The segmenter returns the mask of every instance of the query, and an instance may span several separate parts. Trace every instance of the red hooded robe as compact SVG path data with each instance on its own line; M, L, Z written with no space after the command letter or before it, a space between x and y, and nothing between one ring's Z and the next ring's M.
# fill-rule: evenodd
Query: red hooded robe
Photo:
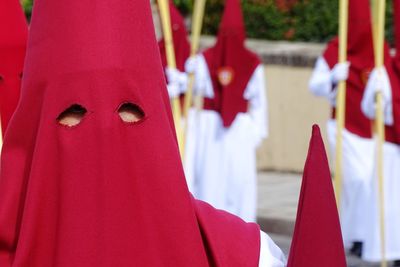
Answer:
M220 113L224 127L230 127L239 112L247 112L248 106L248 102L243 96L248 83L256 68L261 62L258 56L245 47L245 30L240 2L240 0L226 0L224 12L217 37L217 41L215 45L204 52L204 56L208 67L214 91L214 99L204 98L204 109L214 110Z
M93 266L190 267L258 267L260 241L259 227L254 224L247 224L238 218L193 199L187 189L173 126L171 113L151 16L150 2L146 0L90 0L35 0L20 102L4 141L0 174L0 267L89 267ZM73 127L62 126L57 120L59 114L75 103L88 110L79 124ZM139 106L145 115L139 123L128 123L121 120L117 109L126 102Z
M349 77L346 83L346 97L345 128L349 131L361 137L368 138L372 138L372 126L371 121L361 112L361 102L366 84L369 74L374 67L374 55L372 33L372 27L370 15L369 0L349 0L349 7L348 35L347 52L347 59L350 63ZM338 63L338 39L334 38L328 45L326 50L323 56L331 69ZM331 117L335 118L335 108ZM389 52L386 50L385 55Z
M394 125L390 131L395 133L396 138L392 138L395 143L400 144L400 51L400 34L400 0L393 0L394 20L394 28L395 42L396 54L392 59L393 71L389 73L390 75L392 90L392 97L393 113ZM385 130L388 132L388 129Z
M27 22L20 4L18 0L1 0L0 3L0 107L2 134L4 135L6 129L9 121L17 105L19 99L21 82L26 46L28 31Z

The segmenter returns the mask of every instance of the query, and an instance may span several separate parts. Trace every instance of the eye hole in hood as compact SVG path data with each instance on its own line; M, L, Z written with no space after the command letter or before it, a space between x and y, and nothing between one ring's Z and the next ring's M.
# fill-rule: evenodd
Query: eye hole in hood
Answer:
M59 124L64 126L71 127L78 125L80 123L87 112L86 108L78 104L73 104L68 108L61 113L60 114L57 118L57 120Z
M122 121L128 123L135 123L139 122L144 119L145 115L144 111L137 105L129 102L124 102L126 103L121 104L119 108L118 109L118 113Z

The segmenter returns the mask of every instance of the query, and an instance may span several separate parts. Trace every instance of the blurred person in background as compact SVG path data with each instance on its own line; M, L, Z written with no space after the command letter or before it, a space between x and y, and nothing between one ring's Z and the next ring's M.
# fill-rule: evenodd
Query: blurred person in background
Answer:
M376 94L378 90L382 93L384 118L385 120L385 141L383 146L384 180L384 209L385 215L384 219L385 223L385 258L388 260L394 260L394 266L400 266L400 156L400 63L400 53L398 52L400 48L400 0L393 0L396 55L391 59L388 46L385 47L385 62L384 67L373 69L369 78L361 105L363 113L372 120L375 120L376 108ZM369 233L364 243L363 254L363 259L369 261L381 261L382 257L381 252L381 246L379 204L378 182L377 171L375 162L371 182L370 207L366 216L365 223Z
M361 112L361 102L369 74L374 67L374 55L369 0L349 0L348 38L347 49L347 63L338 63L338 37L329 42L323 55L317 61L309 85L311 92L317 96L324 97L330 102L332 109L332 116L327 125L328 140L331 148L332 158L335 158L336 136L336 102L337 86L340 81L346 81L345 120L345 125L342 135L343 140L342 169L343 178L342 183L340 210L341 225L345 247L350 249L352 253L361 256L362 250L362 243L370 232L365 228L366 215L373 204L368 202L374 163L375 142L372 138L372 121Z
M225 7L215 45L197 56L188 60L186 64L186 72L195 74L194 93L202 98L203 102L202 110L190 113L189 120L188 143L186 152L190 158L186 163L186 167L194 178L195 190L195 196L217 207L228 211L239 216L246 221L256 221L257 196L256 149L268 134L267 121L267 102L265 92L265 72L260 58L254 53L245 47L245 29L240 0L226 0Z

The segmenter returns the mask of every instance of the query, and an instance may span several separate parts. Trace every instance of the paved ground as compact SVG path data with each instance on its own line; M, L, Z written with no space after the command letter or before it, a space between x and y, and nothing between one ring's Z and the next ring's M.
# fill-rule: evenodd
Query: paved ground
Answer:
M276 242L281 249L283 249L284 252L287 256L290 249L291 237L283 235L275 234L270 234L271 238ZM349 255L347 255L347 259L348 267L379 267L379 264L375 264L363 262L363 261L353 256ZM391 266L390 263L389 266ZM320 266L323 267L325 266Z
M259 198L258 211L259 221L266 231L286 235L291 235L293 231L296 216L297 206L301 183L301 176L298 174L272 173L259 173L258 200Z
M297 208L297 204L301 185L301 175L297 174L291 174L268 172L268 173L259 173L259 188L258 193L259 203L258 212L260 225L263 230L271 234L271 236L275 241L284 251L287 256L290 248L291 238L293 231ZM378 267L380 264L372 264L366 263L352 256L348 255L347 260L349 267Z

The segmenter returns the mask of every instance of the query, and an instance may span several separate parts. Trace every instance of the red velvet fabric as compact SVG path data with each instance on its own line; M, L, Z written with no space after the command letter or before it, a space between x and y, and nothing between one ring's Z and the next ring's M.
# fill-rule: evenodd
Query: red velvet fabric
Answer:
M338 214L335 199L327 158L319 127L314 124L308 154L304 168L303 177L293 238L288 261L288 267L346 267L346 261Z
M372 27L370 15L369 0L349 0L349 15L347 60L351 63L349 77L346 84L346 101L345 124L346 129L353 133L362 137L368 138L372 137L371 122L361 111L361 102L366 83L370 72L374 66L374 57L372 33ZM333 68L338 61L338 39L334 38L328 45L326 50L323 55L329 66ZM335 111L331 114L335 117Z
M395 45L396 51L394 58L392 58L393 71L391 76L392 94L393 114L394 122L394 126L389 129L386 129L386 135L388 140L388 133L395 136L391 138L394 143L400 144L400 53L397 51L400 51L400 0L393 0L394 24Z
M0 169L0 267L43 267L178 266L218 266L256 266L260 248L258 225L247 224L235 217L219 211L193 199L187 189L172 122L170 108L151 16L150 2L146 0L91 1L87 0L36 0L33 14L20 102L5 137ZM72 127L61 126L56 119L60 113L73 104L79 104L88 110L79 125ZM146 116L142 121L134 124L123 122L116 110L124 102L131 102L141 107Z
M187 32L184 19L177 9L174 4L171 0L169 2L171 23L171 27L174 46L177 69L184 73L185 69L185 61L189 58L190 54L190 44L187 37ZM166 54L164 39L161 39L158 43L159 45L162 62L164 69L167 65Z
M217 210L205 202L196 200L195 206L195 210L203 238L206 245L206 251L210 261L210 266L224 266L228 267L232 266L241 267L259 267L260 252L249 248L259 248L260 239L259 228L255 228L253 224L246 224L239 218L221 210ZM232 242L228 246L226 242ZM258 238L252 238L258 235ZM240 228L240 232L236 230Z
M2 134L4 135L6 129L9 121L17 105L20 94L20 90L23 66L25 54L28 31L27 22L18 0L1 0L0 3L0 107Z
M221 116L225 127L229 127L232 123L239 112L247 111L247 101L243 96L244 92L251 77L254 71L261 61L258 56L246 48L244 43L245 39L245 30L240 2L240 0L226 0L224 12L217 37L217 41L215 46L204 51L204 56L207 63L214 91L214 106ZM221 68L230 68L232 75L232 79L229 84L223 85L219 80L218 74Z

